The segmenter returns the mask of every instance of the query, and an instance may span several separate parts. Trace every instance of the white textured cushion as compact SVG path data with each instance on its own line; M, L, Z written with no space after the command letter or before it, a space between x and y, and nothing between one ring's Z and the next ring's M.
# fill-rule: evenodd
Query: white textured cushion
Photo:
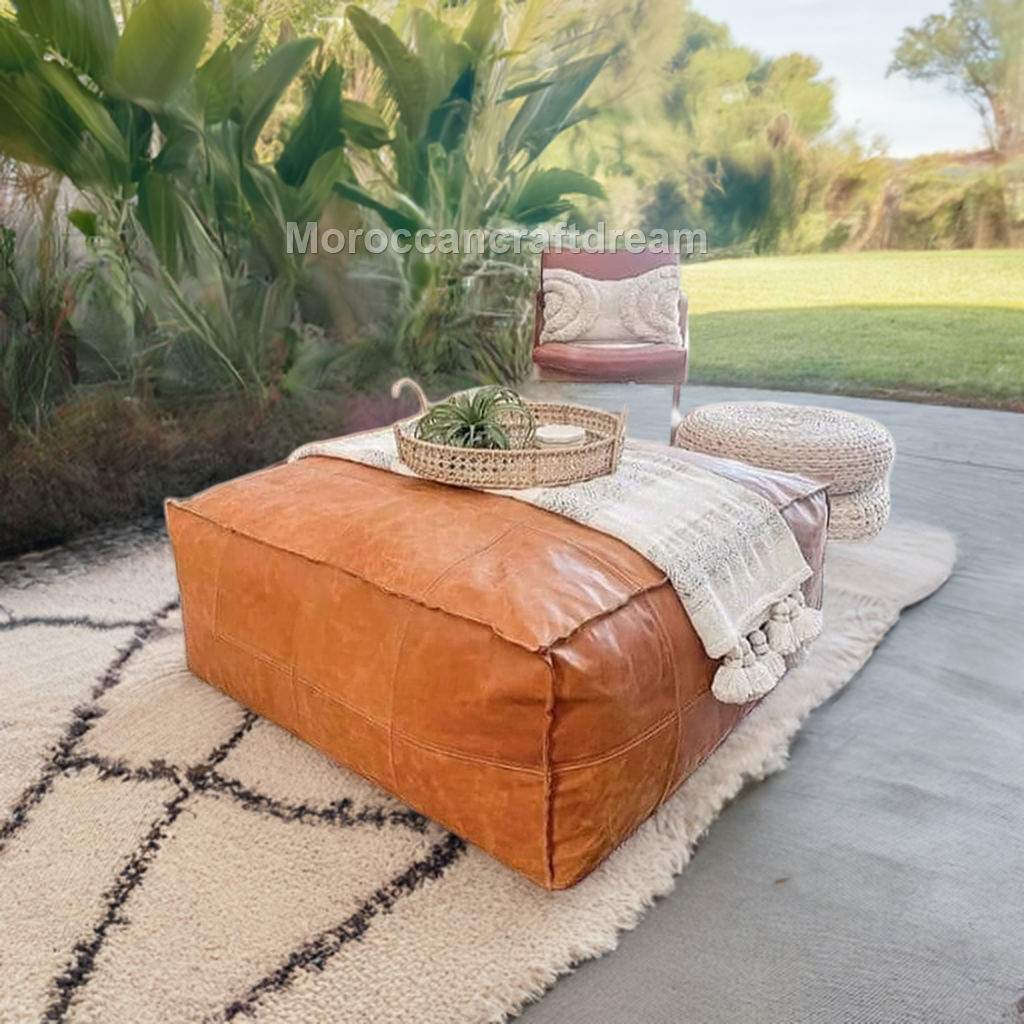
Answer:
M548 269L543 272L544 322L540 342L568 342L590 344L643 344L662 343L682 346L678 304L681 292L678 266L668 265L624 280L598 280L561 268Z

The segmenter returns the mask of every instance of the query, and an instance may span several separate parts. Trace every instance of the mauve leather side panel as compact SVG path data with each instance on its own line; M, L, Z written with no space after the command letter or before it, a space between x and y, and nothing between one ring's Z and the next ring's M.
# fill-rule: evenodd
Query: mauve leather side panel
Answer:
M764 497L777 507L792 531L813 574L803 586L804 594L809 605L820 609L822 600L829 509L826 488L822 483L798 475L764 470L739 461L720 458L676 447L672 448L657 446L661 452L688 463L699 466L742 485ZM636 442L647 445L651 442Z

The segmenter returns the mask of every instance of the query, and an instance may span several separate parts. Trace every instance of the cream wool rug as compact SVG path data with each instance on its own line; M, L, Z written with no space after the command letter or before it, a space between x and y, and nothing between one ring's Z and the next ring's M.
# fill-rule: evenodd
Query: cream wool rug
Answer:
M808 714L853 678L906 606L927 597L949 577L956 556L952 537L930 528L891 527L870 544L829 548L824 634L805 663L791 672L668 803L606 863L574 889L553 893L540 889L187 674L170 552L164 543L72 578L0 593L0 1022L66 1021L87 1024L165 1024L254 1020L284 1024L485 1024L502 1021L581 961L615 949L620 930L635 927L655 898L669 892L699 838L745 782L784 768L790 741Z

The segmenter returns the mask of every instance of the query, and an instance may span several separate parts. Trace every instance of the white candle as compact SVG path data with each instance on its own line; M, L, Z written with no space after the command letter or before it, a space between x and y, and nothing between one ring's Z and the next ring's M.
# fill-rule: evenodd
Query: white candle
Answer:
M540 447L573 447L584 443L586 439L586 433L583 427L565 424L548 424L537 427L536 432L536 441Z

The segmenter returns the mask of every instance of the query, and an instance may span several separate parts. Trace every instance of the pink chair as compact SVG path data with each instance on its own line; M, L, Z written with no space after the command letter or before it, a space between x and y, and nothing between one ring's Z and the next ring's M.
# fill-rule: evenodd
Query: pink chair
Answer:
M609 347L569 341L540 342L544 321L543 273L546 269L564 269L598 280L621 280L638 276L667 265L679 267L679 252L627 251L574 253L563 249L544 251L541 260L542 287L536 292L534 341L532 355L535 380L544 381L622 383L673 384L673 404L671 416L670 443L674 441L681 417L679 407L681 386L687 382L689 341L686 297L681 291L679 301L679 316L682 345L666 343L637 343Z

